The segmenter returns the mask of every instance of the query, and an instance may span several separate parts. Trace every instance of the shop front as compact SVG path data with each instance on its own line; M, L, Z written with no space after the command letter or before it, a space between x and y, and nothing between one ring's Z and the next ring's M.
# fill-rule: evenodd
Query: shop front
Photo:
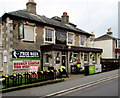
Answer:
M54 67L54 69L59 69L61 65L65 66L68 73L71 73L70 70L71 72L70 68L71 70L71 65L76 65L78 62L78 60L81 64L82 69L80 70L84 70L85 66L92 64L100 64L100 58L102 51L102 49L90 48L81 47L71 46L62 45L58 45L52 44L54 45L45 45L40 47L42 55L43 58L41 62L42 62L41 67L42 65L43 70L48 70L48 67Z

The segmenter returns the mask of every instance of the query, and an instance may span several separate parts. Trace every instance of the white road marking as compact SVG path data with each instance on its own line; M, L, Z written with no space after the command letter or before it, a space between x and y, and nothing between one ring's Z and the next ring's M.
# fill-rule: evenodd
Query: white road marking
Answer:
M110 76L106 78L104 78L94 81L84 84L71 88L67 89L57 92L41 97L43 98L55 96L58 96L68 93L81 89L85 88L98 84L112 79L117 78L119 77L117 73L116 75Z

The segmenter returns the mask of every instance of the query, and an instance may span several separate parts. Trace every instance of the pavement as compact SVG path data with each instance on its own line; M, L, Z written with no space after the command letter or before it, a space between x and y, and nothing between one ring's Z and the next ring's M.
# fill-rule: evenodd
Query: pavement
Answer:
M64 78L66 81L71 80L82 77L86 76L83 74L68 74L69 76L69 78Z
M28 88L21 90L14 90L13 92L3 93L3 96L44 96L55 93L56 92L58 92L68 89L79 86L84 84L89 83L100 80L101 79L111 76L118 74L118 70L114 70L114 71L105 72L97 74L92 75L84 76L84 74L77 74L79 75L69 74L69 77L71 78L64 78L65 81L57 83L47 84L49 85L38 86L34 87L34 86L30 88Z
M61 82L66 81L73 80L77 78L83 77L85 75L83 74L69 74L69 78L67 78L63 76L64 78L53 80L41 82L30 84L22 86L9 88L5 89L2 89L3 94L5 92L10 92L11 91L23 89L33 87L45 85L50 84ZM2 80L1 78L0 81ZM1 92L1 91L0 90L0 92Z

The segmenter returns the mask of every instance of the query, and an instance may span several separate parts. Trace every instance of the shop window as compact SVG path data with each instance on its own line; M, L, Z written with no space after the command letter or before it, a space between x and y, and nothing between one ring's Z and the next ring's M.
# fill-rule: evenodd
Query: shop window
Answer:
M74 52L73 55L73 62L76 62L76 64L79 58L78 57L78 52Z
M120 59L120 53L118 53L118 59Z
M56 60L56 64L59 64L60 62L60 56L58 51L56 58L55 58Z
M88 61L88 53L84 53L84 61Z
M45 53L45 63L49 63L49 56L50 54L49 53Z
M78 52L74 52L73 55L74 57L78 57Z
M70 54L69 61L70 63L74 62L72 61L73 55L72 51Z
M62 52L62 55L65 56L67 54L64 52Z
M19 39L22 39L24 41L30 41L34 42L35 40L35 27L34 26L24 25L22 24L17 27L19 27L18 31L19 29L18 33L19 31Z
M95 62L97 61L97 56L94 52L92 55L92 61Z
M70 33L68 33L67 36L67 44L70 45L74 45L74 34Z
M45 28L44 35L45 38L44 39L45 42L54 43L55 41L54 42L55 38L55 33L53 29L51 29Z

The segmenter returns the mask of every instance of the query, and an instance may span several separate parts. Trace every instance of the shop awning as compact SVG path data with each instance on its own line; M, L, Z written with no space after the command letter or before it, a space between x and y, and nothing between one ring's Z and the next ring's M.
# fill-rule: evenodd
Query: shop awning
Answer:
M102 53L102 49L94 48L80 47L75 46L71 46L61 45L52 44L50 45L46 45L40 46L41 51L55 51L53 50L62 51L69 51L82 52L91 52Z

